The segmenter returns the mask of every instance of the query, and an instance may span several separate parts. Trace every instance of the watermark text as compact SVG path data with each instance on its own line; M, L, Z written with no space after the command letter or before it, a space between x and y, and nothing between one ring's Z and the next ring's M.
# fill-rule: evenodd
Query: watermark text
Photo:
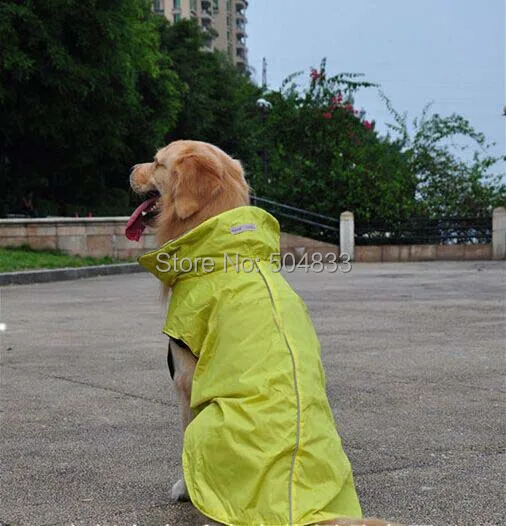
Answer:
M207 274L219 269L225 272L248 273L261 272L261 268L267 266L271 271L277 273L283 270L289 273L299 270L317 273L327 272L334 273L339 272L348 273L352 270L351 257L346 253L339 254L331 252L325 254L319 253L305 254L300 258L296 258L292 252L283 253L271 253L269 260L258 257L248 257L237 254L223 254L221 265L218 258L206 257L197 257L193 259L187 257L179 258L177 254L171 255L163 252L156 255L157 263L156 270L161 273L173 272L180 273L194 273Z

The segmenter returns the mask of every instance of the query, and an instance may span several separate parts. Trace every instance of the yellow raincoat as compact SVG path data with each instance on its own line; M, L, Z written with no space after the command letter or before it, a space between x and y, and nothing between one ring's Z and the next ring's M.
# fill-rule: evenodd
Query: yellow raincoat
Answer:
M174 289L163 333L184 341L198 358L192 386L191 407L195 416L185 432L183 454L184 475L192 503L205 515L224 524L256 526L305 525L338 517L361 517L361 510L354 486L350 464L342 448L326 395L319 343L305 305L279 272L279 224L270 214L258 208L247 206L234 209L212 218L187 233L139 259L140 264Z

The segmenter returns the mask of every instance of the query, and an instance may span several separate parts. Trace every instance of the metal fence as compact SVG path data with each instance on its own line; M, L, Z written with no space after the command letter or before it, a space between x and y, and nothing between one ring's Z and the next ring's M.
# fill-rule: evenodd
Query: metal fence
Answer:
M459 218L438 218L414 217L401 221L379 222L355 222L355 245L362 245L434 244L439 245L474 244L487 244L492 242L492 216ZM280 223L282 230L288 232L339 245L339 219L280 203L272 200L254 196L251 200L251 204L264 209L276 217Z
M486 244L492 242L492 217L466 218L436 218L414 217L404 221L386 223L382 222L359 223L355 225L355 245L375 245L424 244L448 245L467 244Z
M251 204L262 208L272 214L278 220L283 231L304 236L334 244L339 244L339 219L313 212L305 210L289 205L282 204L271 200L254 196L251 199Z

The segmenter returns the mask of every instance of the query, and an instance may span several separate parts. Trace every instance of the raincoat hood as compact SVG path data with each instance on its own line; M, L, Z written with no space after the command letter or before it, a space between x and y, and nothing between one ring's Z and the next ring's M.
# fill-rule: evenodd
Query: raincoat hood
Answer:
M179 237L166 243L158 250L145 254L139 258L139 263L166 285L174 286L178 281L207 274L214 271L231 270L236 262L243 260L259 261L268 261L275 265L275 255L279 256L280 248L279 244L280 230L278 221L271 215L262 209L251 206L244 206L223 213L207 220L195 228Z

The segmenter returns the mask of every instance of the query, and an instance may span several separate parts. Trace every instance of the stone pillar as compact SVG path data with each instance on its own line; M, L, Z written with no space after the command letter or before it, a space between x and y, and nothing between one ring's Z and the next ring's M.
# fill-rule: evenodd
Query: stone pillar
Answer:
M506 258L506 208L504 207L494 208L492 223L492 247L493 259L497 260Z
M350 260L354 260L355 254L354 224L354 216L352 212L347 211L340 214L340 242L339 246L341 254L349 254Z

